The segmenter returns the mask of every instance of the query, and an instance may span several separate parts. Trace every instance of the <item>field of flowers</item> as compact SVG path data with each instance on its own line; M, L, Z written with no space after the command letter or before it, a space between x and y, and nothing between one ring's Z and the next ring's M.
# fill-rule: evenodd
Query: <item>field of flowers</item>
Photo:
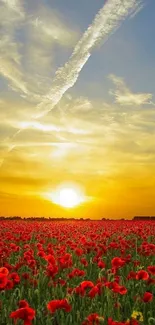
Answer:
M144 325L155 324L155 222L151 221L47 221L40 222L36 221L5 221L0 221L0 325L7 325L16 324L33 325L86 325L97 324L120 325L124 324L133 325L143 324Z

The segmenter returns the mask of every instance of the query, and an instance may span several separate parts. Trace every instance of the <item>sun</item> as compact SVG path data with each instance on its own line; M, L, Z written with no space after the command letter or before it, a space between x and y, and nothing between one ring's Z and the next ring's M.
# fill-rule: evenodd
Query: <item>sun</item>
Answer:
M65 188L61 190L59 194L59 203L61 206L71 208L79 204L81 200L80 199L80 198L74 189L70 188Z
M83 202L85 201L84 196L81 189L74 185L70 186L68 186L62 185L54 191L48 194L48 196L52 202L61 206L65 208L73 208L79 205Z

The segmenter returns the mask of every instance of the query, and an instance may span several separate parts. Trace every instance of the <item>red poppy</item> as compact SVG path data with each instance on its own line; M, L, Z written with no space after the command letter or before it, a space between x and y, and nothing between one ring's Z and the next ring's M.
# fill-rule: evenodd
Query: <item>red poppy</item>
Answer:
M44 250L43 252L42 250L38 252L37 255L38 256L44 258L45 258L45 255Z
M105 268L105 264L101 259L98 263L98 267L102 269Z
M50 254L46 256L45 255L45 260L48 261L49 264L55 265L56 263L55 257Z
M132 271L130 271L127 277L127 279L136 279L136 272Z
M83 325L98 325L99 324L99 320L100 316L96 313L91 313L93 314L90 314L82 324Z
M23 307L25 308L20 308L10 314L10 318L13 318L15 323L16 323L17 320L20 319L24 321L24 325L31 325L32 323L33 318L34 320L35 314L35 310L29 307Z
M98 286L94 286L89 292L88 296L91 298L93 298L98 294L100 293L99 287Z
M138 320L134 319L132 319L126 324L131 325L139 325L140 324Z
M7 290L11 290L14 286L14 285L13 281L12 281L8 279L5 289Z
M128 325L131 323L127 322L121 322L115 321L111 318L108 318L108 325Z
M79 248L77 248L75 249L75 253L77 256L81 256L83 254L83 250Z
M82 281L80 285L83 290L87 290L85 289L90 288L94 287L94 285L92 281L83 281L83 283Z
M62 286L64 286L68 283L63 279L58 279L58 283Z
M4 289L6 287L8 280L6 275L2 273L0 273L0 289Z
M18 274L19 273L14 272L9 275L9 279L13 280L14 285L15 284L18 284L20 282L20 278Z
M155 266L148 266L147 268L148 272L149 272L153 275L155 275Z
M145 303L150 302L153 300L153 294L149 292L145 292L142 299Z
M125 295L127 293L127 289L123 286L121 286L116 283L115 284L113 287L112 291L116 293L118 293L122 295Z
M29 305L27 301L25 300L20 300L18 304L20 309L21 308L29 307Z
M147 282L148 285L153 284L155 284L155 279L152 278L150 276Z
M55 276L58 272L58 267L55 265L49 264L47 267L46 272L47 276L54 278Z
M149 279L149 275L147 271L143 270L141 270L137 272L136 277L137 280L145 280L145 281Z
M68 276L70 279L75 277L78 276L80 277L85 275L85 271L83 270L75 269L70 273L69 272Z
M0 269L0 273L5 275L6 277L9 273L9 272L7 268L5 267L1 267Z
M125 262L124 260L118 257L114 257L111 262L113 268L119 268L123 266L124 266Z
M58 309L63 309L67 312L70 312L72 308L70 304L68 303L67 299L63 299L61 300L54 300L50 301L47 305L48 310L52 313L53 313Z
M86 259L85 258L81 258L80 263L81 261L81 264L85 265L83 266L88 266L88 263Z

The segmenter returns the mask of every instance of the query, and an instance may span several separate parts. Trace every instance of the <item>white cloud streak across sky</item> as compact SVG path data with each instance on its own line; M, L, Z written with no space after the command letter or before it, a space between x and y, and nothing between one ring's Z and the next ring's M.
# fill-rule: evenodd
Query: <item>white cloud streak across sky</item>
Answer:
M61 68L57 69L52 85L50 92L46 95L41 103L37 105L37 111L34 116L34 118L39 118L44 116L56 106L59 102L68 89L74 86L77 80L82 69L88 60L91 55L91 51L98 45L101 40L105 42L114 31L119 28L120 24L126 17L134 12L138 9L139 5L142 5L142 1L136 0L109 0L98 13L92 23L85 32L80 40L75 47L73 53L67 63Z
M36 119L40 118L44 116L54 108L59 102L68 89L74 86L77 80L82 69L87 62L90 56L92 51L101 41L104 42L120 27L122 21L130 15L134 13L143 2L140 0L108 0L100 10L97 14L94 20L85 32L82 37L77 44L72 54L67 63L56 71L54 80L53 80L51 89L47 95L43 97L43 100L37 105L36 110L31 119ZM20 133L23 129L21 128L14 134L10 141ZM3 165L5 157L1 163ZM10 152L10 147L8 148L9 152Z

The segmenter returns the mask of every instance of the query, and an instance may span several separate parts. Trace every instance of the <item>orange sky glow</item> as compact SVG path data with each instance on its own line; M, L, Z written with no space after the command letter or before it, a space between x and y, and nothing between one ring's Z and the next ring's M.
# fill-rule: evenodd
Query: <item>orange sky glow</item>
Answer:
M54 1L44 1L40 0L28 1L17 0L13 1L1 1L0 8L1 31L0 98L0 216L29 216L89 218L97 219L104 218L131 218L137 215L155 216L155 95L154 88L155 62L155 48L151 38L155 17L154 2L139 6L137 0L128 0L120 1L90 1L89 8L86 1L68 1L68 7L64 6L64 0ZM67 184L71 184L71 190L66 192ZM59 192L60 187L65 188L65 193ZM147 19L147 29L143 29Z

